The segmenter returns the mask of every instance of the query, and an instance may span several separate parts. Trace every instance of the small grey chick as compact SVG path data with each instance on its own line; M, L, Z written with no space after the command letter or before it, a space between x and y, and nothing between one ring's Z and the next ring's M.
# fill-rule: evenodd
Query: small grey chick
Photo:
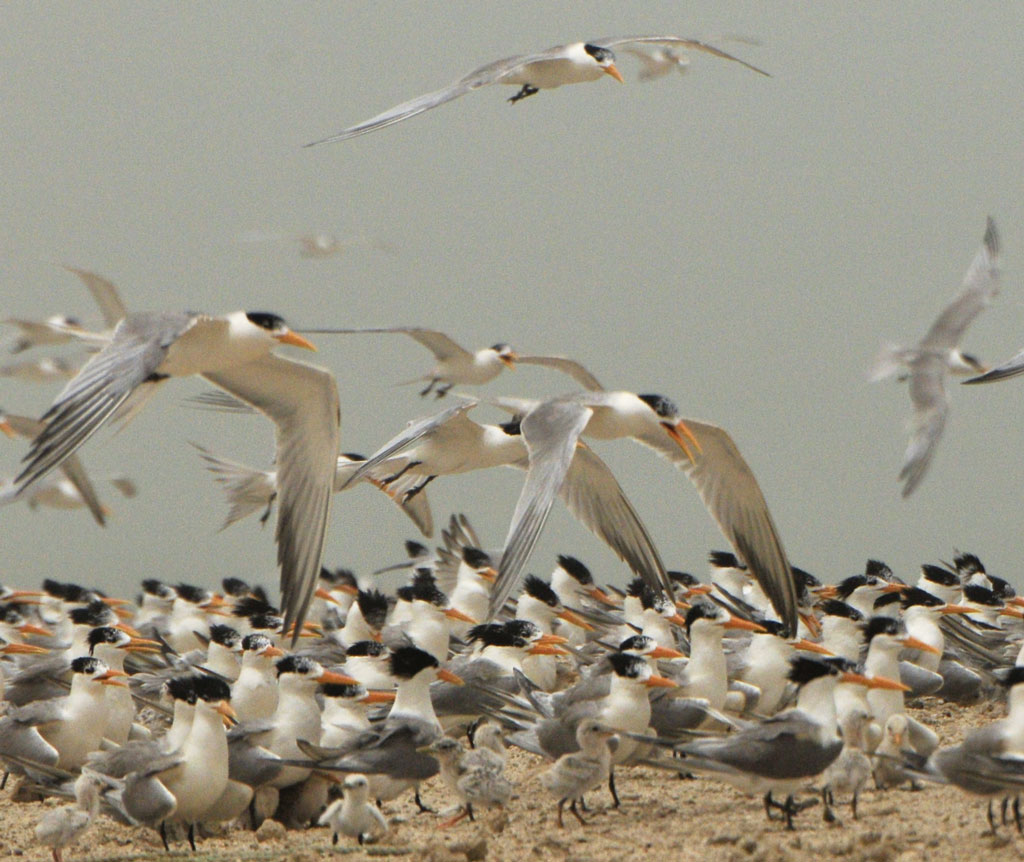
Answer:
M560 828L564 828L563 817L563 807L567 801L571 802L570 810L582 825L587 823L575 806L584 794L606 782L610 774L612 753L610 742L616 731L594 718L588 718L579 723L576 734L579 751L562 755L555 763L540 775L540 781L546 789L559 799L557 820Z
M429 750L438 757L441 778L445 785L461 804L462 810L453 817L441 824L440 828L449 828L467 816L474 820L474 805L478 808L500 807L507 804L513 792L513 785L504 777L505 759L504 744L500 729L494 724L489 723L479 726L474 735L475 748L467 751L460 741L446 736L433 744Z
M883 729L882 739L874 753L873 765L875 784L877 789L886 789L899 786L907 781L914 782L901 765L912 750L907 735L909 725L906 715L902 713L896 713L888 717Z
M75 802L47 812L38 823L35 830L37 840L42 844L51 848L54 862L63 862L62 855L63 848L77 841L88 829L98 814L102 789L106 786L102 779L97 773L84 769L74 784Z
M376 841L387 832L388 824L382 813L369 799L369 783L365 774L353 773L346 777L342 786L342 798L331 803L319 818L318 825L329 825L332 830L332 844L337 844L339 834L356 838L359 844Z
M857 805L858 795L872 774L871 760L865 752L865 731L873 718L863 707L849 710L840 723L840 729L843 740L843 749L839 756L826 770L822 776L822 799L824 807L823 819L827 822L835 822L836 818L832 808L835 803L835 794L850 795L850 802L853 818L857 820Z

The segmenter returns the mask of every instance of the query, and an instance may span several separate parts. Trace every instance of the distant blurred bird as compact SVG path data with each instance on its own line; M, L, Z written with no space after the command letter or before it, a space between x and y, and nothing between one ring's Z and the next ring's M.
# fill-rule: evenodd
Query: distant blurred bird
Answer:
M75 376L81 366L82 362L61 357L44 357L34 360L26 360L0 365L0 377L32 383L46 383L63 380L67 380Z
M306 258L326 258L338 255L358 247L365 247L394 254L395 247L377 238L359 235L341 237L331 232L320 231L298 234L283 232L253 230L239 235L236 241L247 244L284 242L295 243L298 247L300 256Z
M905 481L901 496L908 497L921 482L930 464L945 426L950 402L944 385L947 373L967 374L987 371L977 358L960 350L959 344L967 328L998 291L998 272L999 238L993 220L988 217L982 246L967 271L961 292L943 311L919 343L910 349L889 345L882 350L871 373L871 380L876 381L892 377L908 381L914 413L910 427L911 433L899 479Z

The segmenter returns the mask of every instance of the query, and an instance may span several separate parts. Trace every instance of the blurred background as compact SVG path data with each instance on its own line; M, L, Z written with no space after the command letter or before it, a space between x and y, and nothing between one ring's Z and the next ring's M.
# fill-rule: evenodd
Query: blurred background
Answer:
M506 340L521 352L565 354L584 362L607 387L668 394L687 415L728 428L762 484L791 561L830 581L861 571L868 556L884 559L904 578L960 549L979 553L989 570L1022 587L1024 381L952 390L952 414L928 477L908 501L897 484L910 408L905 385L867 383L867 372L883 342L915 343L958 289L991 213L1003 237L1003 293L969 330L963 346L987 361L1002 361L1024 345L1024 111L1021 104L1023 6L999 2L953 4L868 2L762 5L734 2L444 4L302 3L260 5L226 0L215 4L17 3L5 6L0 33L1 316L37 317L69 312L98 322L92 300L64 263L108 276L134 310L274 310L295 327L416 325L442 329L471 349ZM132 501L100 488L114 514L103 530L85 512L3 508L0 581L27 587L49 576L121 591L148 577L213 585L227 574L276 585L273 527L250 520L218 533L226 508L188 440L240 461L268 467L274 446L269 422L189 410L181 401L205 387L191 380L173 383L121 434L101 433L80 452L94 476L127 473L140 489ZM301 147L499 58L584 38L661 32L706 39L773 73L769 79L712 56L693 54L688 72L641 85L637 60L619 52L625 86L609 79L547 92L510 107L511 87L488 87L404 123L350 141L307 149ZM342 449L370 453L410 421L444 406L396 384L430 370L430 354L408 337L319 335L316 361L335 371L342 403ZM707 552L726 544L686 478L650 452L625 441L598 445L650 529L668 566L705 575ZM363 485L336 498L324 563L352 567L360 577L399 557L413 526L380 494ZM428 490L438 524L464 511L491 548L502 544L523 474L501 470L437 480ZM599 581L623 582L629 572L558 504L527 570L548 574L558 553L573 553L590 565ZM573 388L567 378L525 366L480 390L485 394L552 395ZM0 407L38 416L60 389L3 379ZM304 257L300 237L320 234L340 240L337 253ZM27 447L22 440L0 445L0 473L13 476Z

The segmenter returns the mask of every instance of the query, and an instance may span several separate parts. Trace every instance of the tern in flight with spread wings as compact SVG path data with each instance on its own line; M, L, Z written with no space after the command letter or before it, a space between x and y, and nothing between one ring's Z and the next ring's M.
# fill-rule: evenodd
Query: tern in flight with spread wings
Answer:
M766 72L705 42L669 35L642 35L605 38L556 46L540 52L509 57L478 68L448 86L405 102L339 133L306 145L311 146L345 140L399 122L456 99L475 89L497 83L520 86L518 92L508 100L513 104L544 89L553 89L563 85L599 80L606 74L623 83L623 78L615 64L614 48L622 46L672 46L706 53L738 63L762 75L769 76Z
M872 381L889 378L908 379L914 413L910 425L911 433L899 479L905 482L901 495L906 498L919 486L931 462L948 417L950 398L944 386L947 373L969 374L987 371L978 359L960 350L959 344L967 328L998 292L998 272L999 239L993 220L988 218L982 244L966 274L961 292L943 311L919 343L912 348L884 347L871 376Z
M79 374L71 380L42 418L45 428L33 439L24 467L15 482L21 492L62 464L100 428L126 408L133 397L146 396L168 377L199 375L257 409L276 426L279 512L276 534L282 598L287 623L301 622L314 592L320 570L339 445L340 410L336 381L329 371L271 353L281 343L315 350L310 342L288 328L279 316L267 313L237 311L224 316L169 312L128 314L116 327L108 345L88 361Z

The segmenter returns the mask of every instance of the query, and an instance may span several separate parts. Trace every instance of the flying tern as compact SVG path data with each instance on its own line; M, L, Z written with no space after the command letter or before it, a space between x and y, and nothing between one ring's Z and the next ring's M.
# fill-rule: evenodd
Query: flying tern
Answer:
M871 376L872 381L888 378L909 379L910 395L914 412L910 425L910 438L899 477L904 483L901 496L907 497L918 487L928 469L945 426L950 402L945 387L946 373L969 374L987 371L977 358L960 350L959 344L967 328L998 292L998 272L999 238L993 220L989 216L982 244L966 274L961 292L942 312L919 343L912 348L884 347ZM1005 369L1003 374L967 381L974 382L1006 376Z
M391 125L451 101L473 90L495 83L520 86L518 92L508 100L513 104L544 89L553 89L564 85L599 80L606 74L623 83L623 77L615 64L614 47L639 45L676 46L706 53L738 63L762 75L769 76L766 72L705 42L669 35L642 35L638 36L611 37L556 46L539 52L509 57L479 67L446 87L400 104L374 117L307 146L344 140Z
M111 341L72 379L43 418L47 428L33 440L25 467L15 481L22 491L66 460L138 392L149 390L168 377L198 374L264 413L276 426L280 510L276 534L282 596L287 623L303 620L318 576L330 507L339 441L340 410L336 383L331 372L272 354L271 349L282 343L314 350L312 343L289 329L281 318L267 312L237 312L218 317L189 313L139 313L127 315L115 328Z

